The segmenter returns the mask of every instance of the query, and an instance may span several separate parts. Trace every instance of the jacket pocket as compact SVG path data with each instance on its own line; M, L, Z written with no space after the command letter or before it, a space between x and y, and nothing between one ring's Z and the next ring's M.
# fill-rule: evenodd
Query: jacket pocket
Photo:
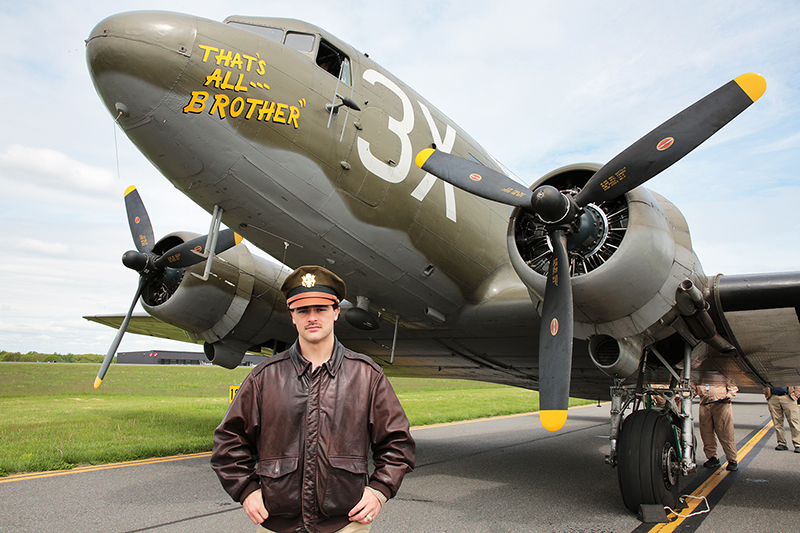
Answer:
M330 469L328 473L326 486L320 507L323 514L329 517L347 515L350 510L358 503L361 498L368 479L368 463L365 457L329 456Z
M298 470L299 459L295 457L283 457L261 459L256 472L260 479L262 494L266 507L270 515L291 518L298 516L301 511L301 482Z

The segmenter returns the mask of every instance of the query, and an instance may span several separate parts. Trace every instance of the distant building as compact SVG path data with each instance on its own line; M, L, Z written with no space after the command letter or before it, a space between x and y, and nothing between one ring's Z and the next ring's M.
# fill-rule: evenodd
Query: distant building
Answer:
M188 352L157 350L149 350L151 351L119 352L117 355L117 363L128 364L156 364L179 365L211 365L203 352ZM268 357L246 353L240 366L254 366L267 359Z

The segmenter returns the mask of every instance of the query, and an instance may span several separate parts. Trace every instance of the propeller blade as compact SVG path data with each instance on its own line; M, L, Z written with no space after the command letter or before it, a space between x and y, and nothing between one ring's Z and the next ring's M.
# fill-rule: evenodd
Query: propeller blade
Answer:
M766 80L755 72L739 76L663 123L619 154L594 174L584 188L574 199L580 207L618 197L644 183L682 158L706 140L762 96L766 88Z
M420 151L417 156L415 162L419 168L465 191L480 197L513 206L530 207L532 195L530 190L507 176L473 161L430 148Z
M170 249L166 252L154 262L155 266L161 268L167 267L176 268L184 268L204 261L207 257L205 248L208 236L206 235L191 240ZM238 244L242 241L242 237L230 229L219 231L214 253L218 254Z
M553 250L544 297L539 338L539 372L540 418L542 424L548 431L556 431L562 428L566 421L569 398L573 336L573 300L567 253L566 237L562 229L555 229L549 234Z
M153 229L148 215L140 196L135 186L130 186L125 192L124 196L129 225L134 242L139 252L150 252L155 244Z
M94 389L98 389L103 380L130 321L135 306L142 293L147 282L146 277L140 276L140 279L137 291L130 307L104 359L94 383Z

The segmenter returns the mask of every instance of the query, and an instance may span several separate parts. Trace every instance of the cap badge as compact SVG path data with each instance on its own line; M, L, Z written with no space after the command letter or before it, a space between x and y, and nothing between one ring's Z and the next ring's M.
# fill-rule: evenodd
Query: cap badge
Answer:
M314 287L316 283L316 279L315 275L311 274L306 274L301 278L301 283L303 287L308 288Z

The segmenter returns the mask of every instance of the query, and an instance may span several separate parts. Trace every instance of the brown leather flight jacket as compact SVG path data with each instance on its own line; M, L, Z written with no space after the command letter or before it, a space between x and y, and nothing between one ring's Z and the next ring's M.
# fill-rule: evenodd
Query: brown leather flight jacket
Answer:
M337 340L330 360L312 372L312 365L300 355L298 344L260 364L244 380L222 422L215 431L211 464L226 491L236 501L240 502L260 487L269 516L262 526L280 533L303 531L329 533L349 524L348 513L359 501L367 484L390 498L397 493L405 473L414 470L415 444L410 432L408 420L388 380L379 366L366 356L345 349ZM368 471L368 455L371 447L374 466L372 476Z

